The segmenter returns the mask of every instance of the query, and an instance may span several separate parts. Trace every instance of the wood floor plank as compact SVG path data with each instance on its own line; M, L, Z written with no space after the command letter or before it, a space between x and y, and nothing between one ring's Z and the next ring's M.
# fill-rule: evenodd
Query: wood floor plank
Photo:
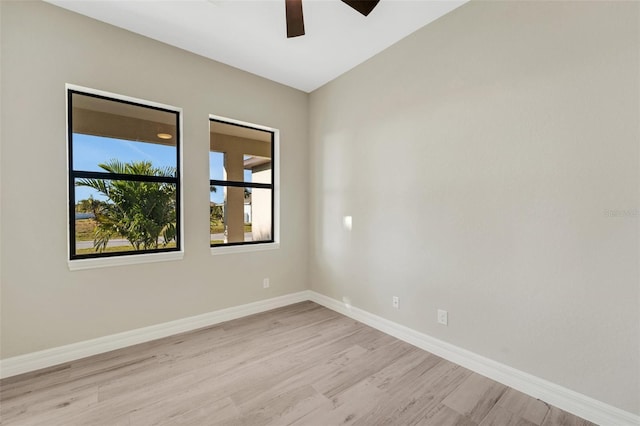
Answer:
M286 407L283 411L278 413L271 419L265 422L264 425L269 426L274 426L289 425L300 421L300 419L309 413L326 406L330 403L326 397L314 390L310 397L297 401L294 405Z
M68 364L64 364L8 378L2 380L0 388L0 400L5 401L12 398L25 395L31 393L36 389L42 389L57 385L61 383L69 382L71 366Z
M402 381L398 381L395 386L388 388L385 393L387 397L384 404L372 405L368 413L362 416L355 424L362 426L373 424L416 424L424 418L434 409L441 404L442 400L454 390L471 374L468 370L447 361L441 360L434 366L429 362L422 362L412 370L413 374L407 373Z
M592 426L588 422L476 374L312 302L304 302L209 327L110 352L0 381L0 425L85 426L116 425L120 426L173 425L318 425L445 425Z
M440 403L438 406L422 418L417 421L416 426L477 426L477 423L461 415L454 410Z
M242 410L247 410L254 406L265 404L267 399L272 397L272 394L286 393L292 389L299 389L310 383L315 383L332 372L341 367L346 367L355 360L368 352L361 347L356 345L334 354L329 354L326 360L320 360L316 362L310 362L302 364L295 368L295 373L288 369L284 371L284 377L274 377L268 382L257 383L231 395L233 401L244 409Z
M496 405L481 422L479 426L537 426L536 424L529 421L505 408Z
M380 389L386 391L392 389L396 386L403 386L402 383L407 375L415 376L417 369L425 371L437 364L441 359L417 348L412 348L400 356L393 362L382 369L376 372L366 379Z
M297 421L303 416L325 403L326 399L310 385L308 384L295 388L290 388L288 391L272 394L271 398L265 400L260 404L243 405L242 410L241 423L250 425L274 423L276 424L291 423Z
M434 380L439 379L442 373L443 378L450 370L456 366L443 360L443 359L423 351L419 350L418 358L415 360L411 359L410 355L398 358L395 363L391 364L379 372L371 376L371 380L381 389L393 395L405 395L408 389L416 388L420 383L430 383Z
M517 416L527 421L536 425L541 425L543 422L549 411L549 405L540 400L532 398L514 389L509 388L496 403L496 406L507 410Z
M206 425L223 424L239 420L239 413L234 403L228 397L217 400L204 393L196 394L187 393L164 399L133 412L128 416L132 425L152 425L175 424L184 425L188 424L199 425Z
M337 369L329 375L317 381L313 386L320 392L329 398L334 396L371 375L390 364L398 357L412 349L411 345L401 341L396 340L368 352L363 356L351 364Z
M491 410L506 391L507 387L494 381L475 373L473 373L453 392L444 399L443 404L475 422L480 423L483 419Z
M355 385L350 387L340 394L333 396L328 404L322 406L296 421L291 423L291 425L299 426L308 425L353 425L360 419L370 411L372 405L374 406L380 403L386 398L386 394L375 386L368 382L362 381Z
M97 402L97 386L82 386L78 388L69 385L63 392L56 392L54 395L46 392L37 392L6 401L2 401L0 405L0 424L14 424L18 425L29 424L42 424L66 418L76 413L85 411L89 407Z
M549 412L546 417L542 425L545 426L595 426L594 424L588 421L561 410L556 407L551 406Z

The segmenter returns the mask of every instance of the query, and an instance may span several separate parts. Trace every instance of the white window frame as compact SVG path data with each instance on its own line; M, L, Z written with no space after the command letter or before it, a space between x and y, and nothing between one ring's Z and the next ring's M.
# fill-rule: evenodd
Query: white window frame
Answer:
M180 242L180 250L156 253L145 253L96 258L76 259L68 259L68 266L71 271L108 267L168 261L182 260L184 256L184 207L183 160L183 112L182 108L147 100L86 87L67 83L65 87L65 120L66 136L65 141L67 170L67 209L69 209L71 196L69 192L70 185L69 178L69 170L73 165L69 164L70 134L69 124L68 91L71 90L141 104L177 112L179 116L178 124L179 134L178 148L179 152L179 178L180 208L179 212ZM69 257L71 246L76 241L71 241L69 225L67 222L67 257Z
M210 127L210 120L216 120L238 125L267 131L273 133L273 148L274 156L272 163L274 168L273 183L273 228L273 242L268 242L257 244L236 245L228 246L221 245L214 247L210 247L211 255L221 255L252 252L280 249L280 133L279 129L230 118L212 114L210 114L206 125ZM210 132L209 127L206 131Z

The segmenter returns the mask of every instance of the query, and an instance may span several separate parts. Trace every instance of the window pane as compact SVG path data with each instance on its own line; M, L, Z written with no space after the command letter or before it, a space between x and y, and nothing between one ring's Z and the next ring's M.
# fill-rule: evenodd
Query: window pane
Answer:
M143 163L150 163L150 168L156 172L146 174L175 176L177 159L175 146L169 146L152 143L130 141L75 133L73 137L73 169L77 171L91 171L106 172L109 165L116 159L124 164ZM122 171L126 173L134 173L130 168Z
M132 252L144 250L156 250L176 247L176 185L167 183L138 182L118 180L98 179L75 179L75 241L76 255L116 252Z
M253 188L250 197L251 201L250 205L251 217L251 233L253 241L265 241L272 240L273 236L272 227L272 190L270 189Z
M244 159L240 162L236 161L235 166L233 161L229 160L233 155L217 152L210 152L210 180L230 181L250 183L261 183L272 184L271 159L262 157L243 155Z
M210 128L210 179L239 182L272 183L272 164L271 160L272 152L272 133L265 131L238 126L226 123L211 121Z
M177 143L177 133L176 128L178 113L174 111L168 111L149 106L133 104L114 99L108 99L74 92L71 99L73 128L71 132L117 139L153 143L175 147Z
M224 243L225 236L224 235L225 230L224 219L224 191L222 186L210 186L210 224L211 244L219 244Z
M272 182L272 166L271 159L269 158L254 156L246 156L244 163L245 168L244 173L244 182L262 183L271 184Z
M209 180L225 180L224 163L224 155L223 153L211 151L209 154L210 174Z
M79 93L71 93L71 109L73 169L84 171L106 171L101 165L116 159L123 163L149 163L154 169L161 170L172 169L174 174L177 167L177 123L178 113L140 105L136 105L112 99L106 99Z
M256 241L272 241L272 189L222 186L217 186L215 192L211 192L210 204L211 224L211 244L216 245L230 243L236 243Z

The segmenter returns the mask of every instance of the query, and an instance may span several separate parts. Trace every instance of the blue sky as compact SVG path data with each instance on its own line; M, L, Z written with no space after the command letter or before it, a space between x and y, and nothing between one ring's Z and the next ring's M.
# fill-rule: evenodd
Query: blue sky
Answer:
M140 161L150 161L156 167L176 167L175 147L157 144L117 139L74 133L73 138L73 170L90 171L105 171L97 165L113 159L117 159L123 162ZM224 157L222 153L209 152L209 179L223 179L223 163ZM76 186L76 202L87 198L91 195L94 199L105 200L104 196L90 188ZM223 191L219 190L215 193L211 193L211 201L218 203L223 202ZM251 182L251 172L247 170L245 174L245 182Z

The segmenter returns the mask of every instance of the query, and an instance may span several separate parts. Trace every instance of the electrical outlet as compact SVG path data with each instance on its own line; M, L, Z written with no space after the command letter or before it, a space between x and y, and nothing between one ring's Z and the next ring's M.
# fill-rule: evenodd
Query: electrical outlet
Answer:
M437 321L438 323L446 326L447 324L448 326L448 313L446 310L438 309L437 312Z
M270 283L269 278L264 278L263 281L263 288L265 288L265 289L270 287Z
M392 299L392 304L393 308L398 309L399 309L399 297L395 296L393 296Z

